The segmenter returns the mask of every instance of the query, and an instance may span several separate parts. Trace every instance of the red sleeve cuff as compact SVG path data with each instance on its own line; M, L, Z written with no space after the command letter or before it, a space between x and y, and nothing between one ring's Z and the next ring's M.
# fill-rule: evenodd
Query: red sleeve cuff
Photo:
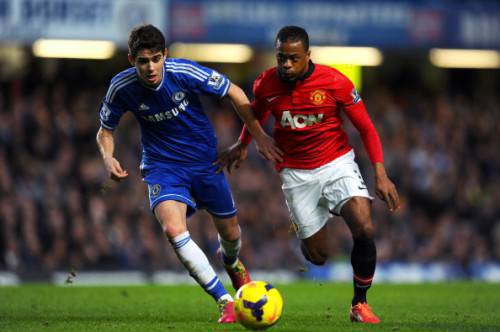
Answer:
M239 137L239 141L243 144L245 145L249 145L252 139L252 137L249 131L248 130L246 125L244 125L240 135Z

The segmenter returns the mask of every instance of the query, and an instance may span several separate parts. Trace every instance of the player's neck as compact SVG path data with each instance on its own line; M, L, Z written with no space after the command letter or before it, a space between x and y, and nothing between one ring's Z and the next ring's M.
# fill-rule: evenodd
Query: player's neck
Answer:
M301 81L302 81L306 79L311 76L314 71L315 67L314 63L310 60L309 61L305 69L303 74L297 79Z

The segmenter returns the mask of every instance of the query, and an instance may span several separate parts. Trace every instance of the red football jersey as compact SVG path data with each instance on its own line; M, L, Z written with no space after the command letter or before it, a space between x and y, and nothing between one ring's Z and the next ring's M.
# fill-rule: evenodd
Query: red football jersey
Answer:
M330 67L309 63L315 68L310 76L293 84L288 84L281 81L275 68L268 69L259 76L254 83L253 91L255 99L252 103L252 107L262 124L272 112L276 120L274 125L273 134L276 143L284 152L283 162L276 166L278 171L285 167L303 169L312 169L323 165L339 157L352 149L348 142L348 137L342 127L340 112L344 112L360 133L365 147L372 163L383 162L382 148L379 137L368 115L363 102L350 80L336 69ZM245 144L249 144L251 137L245 126L239 139Z

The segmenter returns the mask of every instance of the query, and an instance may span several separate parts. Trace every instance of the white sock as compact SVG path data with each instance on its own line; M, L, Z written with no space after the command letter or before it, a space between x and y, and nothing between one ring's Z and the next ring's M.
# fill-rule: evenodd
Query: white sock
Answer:
M188 231L187 231L170 240L172 246L180 260L186 268L191 276L204 288L217 277L206 256L196 243L192 240Z
M231 302L234 301L231 295L230 294L226 294L222 296L217 300L218 303L223 301L227 301Z

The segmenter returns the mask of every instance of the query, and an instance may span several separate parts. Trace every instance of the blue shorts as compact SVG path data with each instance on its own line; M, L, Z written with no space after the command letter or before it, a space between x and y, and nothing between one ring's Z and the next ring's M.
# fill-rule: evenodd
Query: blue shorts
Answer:
M222 172L217 174L216 172L217 166L199 167L187 167L175 165L162 165L157 167L153 167L147 170L143 176L143 181L147 183L148 187L150 207L153 212L157 204L163 201L169 200L173 200L185 203L187 206L187 217L189 217L198 209L205 209L212 215L219 218L229 218L235 215L237 211L235 205L230 189L225 176Z

